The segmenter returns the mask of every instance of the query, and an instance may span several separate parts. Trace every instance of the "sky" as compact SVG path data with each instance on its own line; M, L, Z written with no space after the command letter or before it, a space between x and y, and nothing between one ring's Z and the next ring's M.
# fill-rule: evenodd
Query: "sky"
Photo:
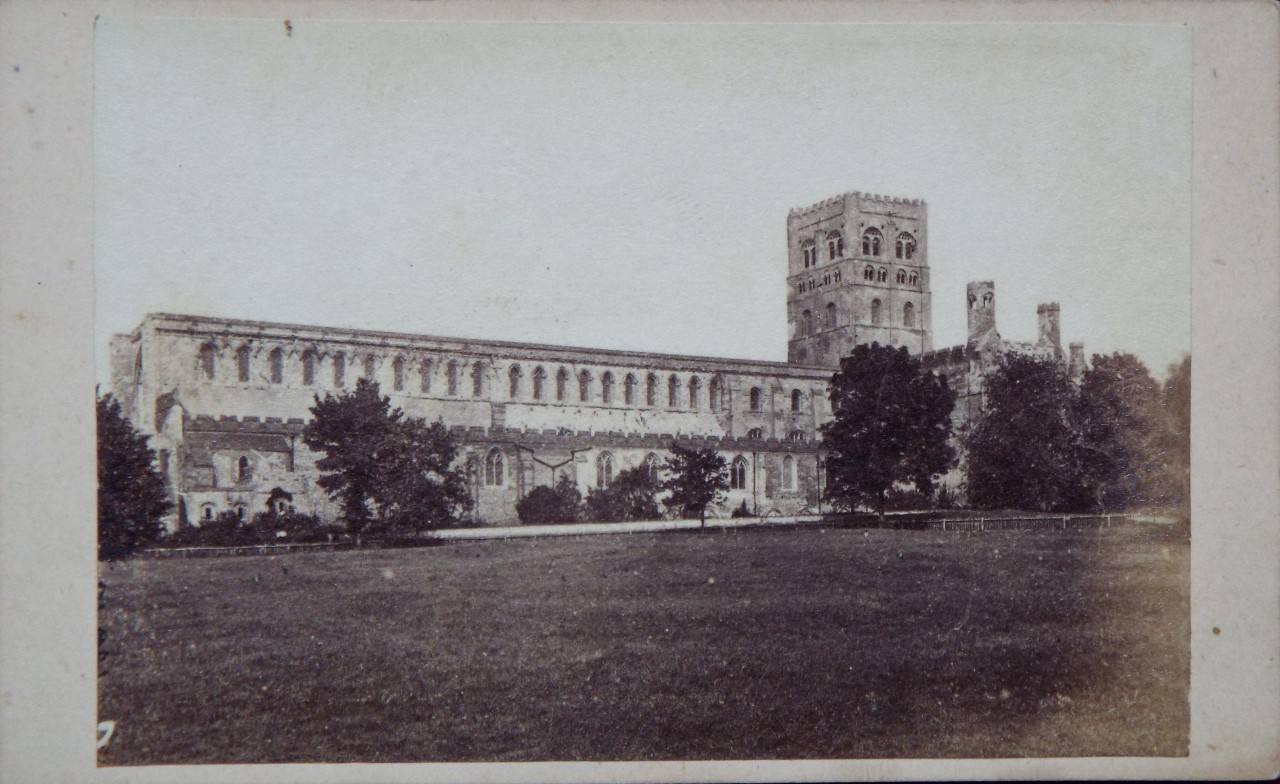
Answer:
M965 282L995 280L999 332L1011 340L1035 340L1037 303L1060 302L1063 341L1082 341L1088 353L1135 352L1158 378L1190 348L1191 57L1186 28L1090 25L760 25L409 23L158 19L102 17L95 34L95 267L98 376L105 381L108 336L131 330L152 311L451 336L782 361L786 359L786 218L788 210L854 190L927 201L935 347L965 342Z

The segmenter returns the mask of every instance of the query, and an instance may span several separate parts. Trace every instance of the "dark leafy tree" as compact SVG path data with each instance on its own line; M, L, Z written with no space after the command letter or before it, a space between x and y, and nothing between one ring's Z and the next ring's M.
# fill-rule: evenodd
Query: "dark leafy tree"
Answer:
M349 532L358 537L372 528L392 527L420 530L452 523L459 508L466 505L465 483L460 473L450 467L457 454L457 443L440 422L430 425L404 416L402 411L391 407L389 398L381 395L378 384L361 378L352 392L336 396L327 393L323 399L317 395L311 411L313 418L303 430L303 441L310 448L325 455L316 464L321 473L317 483L341 504Z
M668 476L661 487L671 493L667 503L669 507L681 509L686 516L699 518L704 528L708 506L722 501L729 487L727 462L713 448L689 449L673 444L671 448L672 456L665 461L664 468Z
M98 556L101 561L114 561L127 558L140 548L160 538L164 531L163 518L172 508L163 478L155 466L155 453L148 445L147 437L139 433L122 411L118 401L109 394L97 398L98 516Z
M607 489L590 489L585 503L591 519L601 522L612 522L654 520L661 518L663 512L657 498L663 487L645 465L619 472Z
M984 409L970 432L967 446L969 502L976 507L1068 511L1087 504L1090 495L1082 468L1082 460L1074 421L1077 408L1077 392L1061 364L1052 361L1012 354L1001 358L997 371L986 380Z
M822 426L827 472L824 497L840 510L874 504L883 515L888 492L896 483L912 483L921 495L931 495L934 480L952 466L956 450L948 443L952 433L951 414L956 398L943 377L930 373L904 347L895 349L874 344L856 346L833 377L830 391L833 419Z
M517 514L522 524L531 525L568 523L575 522L578 518L582 501L581 495L573 481L566 476L561 476L555 487L541 485L534 488L522 499L516 505Z
M1130 353L1116 353L1108 356L1093 355L1091 367L1082 376L1076 413L1080 455L1080 477L1089 494L1088 507L1110 511L1153 502L1161 496L1167 474L1162 453L1167 433L1163 402L1159 386L1143 363Z
M1191 358L1188 354L1182 361L1170 367L1168 375L1163 387L1163 400L1166 419L1166 436L1164 452L1167 474L1171 487L1168 495L1173 502L1185 509L1189 507L1190 493L1191 430Z

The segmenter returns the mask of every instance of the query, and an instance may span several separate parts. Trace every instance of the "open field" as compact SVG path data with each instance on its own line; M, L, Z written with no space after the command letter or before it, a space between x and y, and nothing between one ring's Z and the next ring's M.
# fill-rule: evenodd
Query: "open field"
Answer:
M772 529L468 542L430 548L171 561L143 560L101 569L108 588L106 673L100 681L100 718L118 723L100 764L340 761L437 761L1185 754L1188 734L1189 546L1170 527L1144 526L1099 530L1002 531L974 534L873 530Z

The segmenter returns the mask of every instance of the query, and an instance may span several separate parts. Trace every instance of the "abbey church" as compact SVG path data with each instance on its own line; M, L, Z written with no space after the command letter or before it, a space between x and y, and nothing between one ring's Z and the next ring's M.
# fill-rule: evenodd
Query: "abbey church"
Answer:
M927 212L925 202L852 192L791 212L788 216L787 363L478 340L169 314L149 314L132 333L111 338L111 388L138 429L149 437L176 503L171 527L211 519L228 510L248 519L284 490L295 509L333 520L339 510L317 484L316 459L300 436L316 394L349 391L360 377L371 378L409 416L442 421L458 435L472 503L471 521L496 525L517 523L515 504L533 488L568 476L582 491L607 486L620 471L663 461L671 444L716 448L730 465L730 491L720 513L744 504L755 513L800 513L821 510L822 452L818 427L830 417L826 387L840 359L859 343L905 346L958 390L955 422L960 433L981 407L982 380L1002 352L1028 353L1069 363L1074 373L1083 369L1083 346L1060 347L1058 305L1039 305L1039 338L1030 344L1004 341L995 329L995 287L988 281L968 285L968 342L935 351L931 328Z

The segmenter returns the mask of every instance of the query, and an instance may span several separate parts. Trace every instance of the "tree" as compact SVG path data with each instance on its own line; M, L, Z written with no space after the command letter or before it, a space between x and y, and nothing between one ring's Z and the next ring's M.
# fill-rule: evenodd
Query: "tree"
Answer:
M662 512L656 496L663 490L662 485L645 465L619 472L610 485L605 489L594 488L589 490L586 505L592 519L601 522L616 522L660 519Z
M549 486L541 485L534 488L516 504L516 510L522 524L531 525L561 523L569 523L577 520L582 499L581 495L573 481L566 476L562 475L554 488Z
M667 505L681 510L689 517L697 516L705 528L706 510L709 505L720 502L728 489L727 462L713 448L689 449L673 444L671 448L672 456L665 461L664 468L669 476L661 487L671 493Z
M155 468L155 453L148 445L147 437L139 433L122 411L119 403L111 394L96 399L98 478L98 556L100 560L113 561L127 558L141 547L160 538L165 530L162 519L172 507L165 485L165 480Z
M998 368L985 382L985 406L970 433L967 446L969 502L981 508L1008 508L1063 511L1079 507L1088 498L1074 420L1077 402L1076 390L1060 363L1023 355L1007 354L1000 358Z
M1143 363L1130 353L1115 353L1109 356L1094 355L1091 367L1082 376L1076 412L1079 441L1081 479L1089 494L1088 507L1114 510L1152 502L1161 494L1166 474L1161 454L1166 427L1160 388Z
M917 357L913 357L905 347L895 349L874 343L856 346L833 377L829 393L834 418L822 426L823 444L827 452L827 475L824 497L837 508L850 509L873 502L883 516L887 493L896 483L913 483L920 494L931 495L934 480L952 466L956 450L948 443L952 434L951 415L956 396L942 377L926 371Z
M466 485L460 473L450 467L457 454L457 442L439 421L431 425L406 417L400 409L391 409L389 397L381 396L378 383L361 378L352 392L336 396L327 393L322 400L317 394L311 412L313 417L303 430L303 442L310 448L325 455L315 464L322 473L317 482L331 497L340 501L349 532L357 536L373 527L406 527L416 530L448 524L454 519L458 508L467 505Z

